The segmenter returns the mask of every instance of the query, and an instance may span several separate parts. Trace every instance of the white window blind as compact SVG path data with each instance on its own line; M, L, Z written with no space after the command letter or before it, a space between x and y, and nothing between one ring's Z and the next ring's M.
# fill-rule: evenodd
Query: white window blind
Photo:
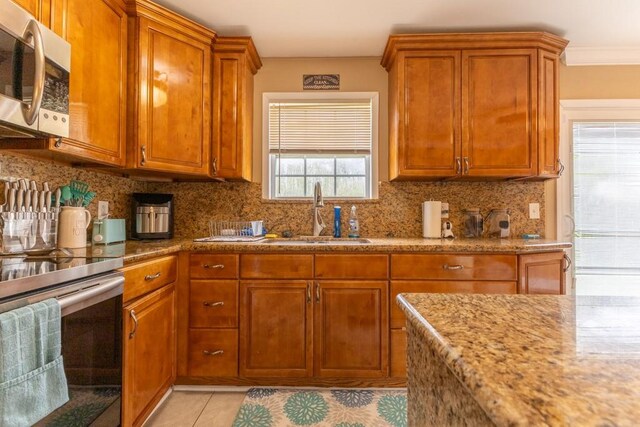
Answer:
M640 275L640 123L622 122L575 122L573 126L574 172L574 209L576 226L575 235L576 265L576 274L589 275Z
M277 102L269 103L269 153L316 153L327 152L336 153L345 152L365 154L370 154L372 147L372 104L370 100L363 101L349 100L350 101Z

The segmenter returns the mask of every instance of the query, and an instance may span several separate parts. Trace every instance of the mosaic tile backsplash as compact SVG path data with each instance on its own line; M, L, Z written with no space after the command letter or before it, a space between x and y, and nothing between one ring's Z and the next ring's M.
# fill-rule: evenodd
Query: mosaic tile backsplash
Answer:
M109 200L112 217L129 218L132 192L166 192L175 194L175 237L202 237L207 235L209 220L264 220L268 230L279 233L289 229L296 235L312 235L312 202L275 202L262 199L261 183L208 182L204 183L149 183L97 172L65 166L49 161L34 160L8 154L0 154L0 176L32 179L38 182L48 181L52 187L69 183L73 179L85 180L98 195L96 200ZM337 204L342 207L342 232L346 234L350 205L357 205L361 237L420 237L422 233L421 202L429 200L439 200L450 204L450 217L455 235L460 236L464 208L478 208L485 217L492 208L508 208L511 215L511 236L515 237L525 233L544 233L544 182L380 182L379 199L374 201L326 201L321 213L327 226L322 235L331 235L333 231L333 207ZM528 204L532 202L540 203L542 220L528 220ZM91 213L96 216L97 206L95 200L90 206Z

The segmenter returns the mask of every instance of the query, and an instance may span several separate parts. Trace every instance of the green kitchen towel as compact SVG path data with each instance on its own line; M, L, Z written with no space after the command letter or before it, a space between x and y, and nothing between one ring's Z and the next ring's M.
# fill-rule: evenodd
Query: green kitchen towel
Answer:
M0 314L0 426L30 426L69 400L68 391L61 353L61 315L59 303L54 298L45 301Z

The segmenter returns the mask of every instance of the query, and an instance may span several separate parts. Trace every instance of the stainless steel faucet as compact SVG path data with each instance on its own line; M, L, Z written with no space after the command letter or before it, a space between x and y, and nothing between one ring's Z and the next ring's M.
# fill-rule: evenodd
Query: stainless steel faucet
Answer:
M320 208L324 207L324 203L323 199L321 186L320 182L316 182L314 189L314 193L313 202L314 203L313 210L313 236L317 237L321 234L322 230L326 227L320 213Z

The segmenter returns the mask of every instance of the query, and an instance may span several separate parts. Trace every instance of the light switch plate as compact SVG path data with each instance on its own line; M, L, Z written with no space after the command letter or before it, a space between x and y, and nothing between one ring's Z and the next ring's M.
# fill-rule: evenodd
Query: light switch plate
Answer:
M529 218L532 219L540 219L540 204L538 203L530 203L529 206Z
M108 217L109 211L109 202L107 201L99 201L98 204L98 219L103 219Z

